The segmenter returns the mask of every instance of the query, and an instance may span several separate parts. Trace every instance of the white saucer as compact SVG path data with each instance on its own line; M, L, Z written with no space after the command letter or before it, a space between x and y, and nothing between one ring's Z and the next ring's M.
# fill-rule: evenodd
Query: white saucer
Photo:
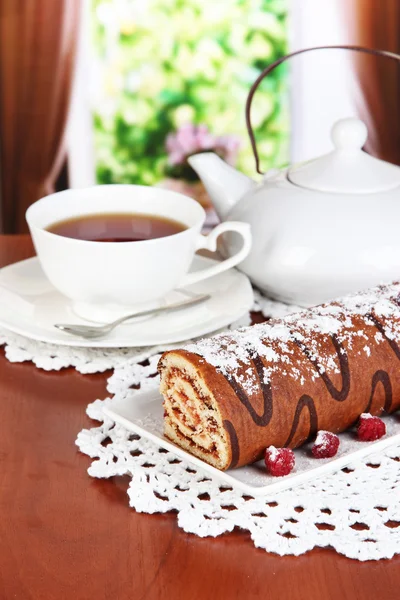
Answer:
M47 279L36 257L6 267L0 270L0 326L28 338L58 345L105 348L146 346L170 344L205 335L227 326L242 316L251 309L253 302L253 291L248 278L237 270L232 269L214 277L190 286L190 292L210 294L211 298L203 304L177 312L156 316L142 322L129 322L118 327L104 339L96 340L86 340L66 334L52 326L56 323L87 323L72 312L72 303L55 289ZM197 270L214 261L196 255L191 270ZM173 292L165 300L167 304L185 298L178 292Z

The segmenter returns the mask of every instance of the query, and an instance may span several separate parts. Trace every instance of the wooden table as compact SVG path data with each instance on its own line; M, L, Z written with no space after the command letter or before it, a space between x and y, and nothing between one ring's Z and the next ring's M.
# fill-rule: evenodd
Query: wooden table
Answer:
M106 397L106 379L110 374L82 375L71 369L48 373L37 369L31 364L10 364L0 352L0 403L2 426L0 441L0 600L104 600L139 600L144 599L177 600L247 600L255 598L269 600L388 600L400 598L400 557L387 561L361 563L347 559L329 550L316 550L299 557L277 557L254 547L248 533L239 530L214 539L203 539L184 533L177 527L175 514L157 515L138 514L128 506L126 491L128 479L94 480L86 474L91 459L79 453L74 443L78 431L93 424L85 414L86 405L95 399ZM29 237L0 237L0 266L31 256L33 252Z

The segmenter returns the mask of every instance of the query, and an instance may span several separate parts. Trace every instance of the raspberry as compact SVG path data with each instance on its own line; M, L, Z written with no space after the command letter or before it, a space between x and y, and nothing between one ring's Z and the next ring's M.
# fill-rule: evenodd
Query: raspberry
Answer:
M359 441L374 441L383 437L386 433L386 426L384 422L379 418L367 413L363 413L360 417L357 429L357 433Z
M316 458L330 458L336 455L340 444L338 436L331 432L321 430L319 431L314 444L312 448L312 455Z
M295 457L293 451L287 448L280 448L278 449L273 446L271 446L265 450L265 462L267 470L271 475L277 477L287 475L291 472L295 464Z

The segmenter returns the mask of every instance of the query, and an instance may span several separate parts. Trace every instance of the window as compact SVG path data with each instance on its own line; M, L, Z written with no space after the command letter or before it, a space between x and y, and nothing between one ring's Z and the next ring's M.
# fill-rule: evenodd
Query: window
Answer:
M85 26L90 33L91 44L89 49L86 35L81 46L81 60L90 65L90 79L85 75L81 76L80 85L91 86L89 102L93 118L94 155L91 169L94 164L98 183L122 183L155 184L169 174L166 146L167 135L188 123L206 126L213 136L232 136L240 142L237 166L250 173L254 173L254 162L245 126L244 107L249 88L261 70L272 61L287 52L287 0L149 0L87 0ZM289 122L286 68L280 68L264 81L254 99L253 117L264 167L282 165L289 160L288 142ZM80 124L70 136L72 152L79 153L78 143L73 142L82 129ZM87 121L87 117L75 113L75 120ZM76 159L77 169L83 166L83 161ZM79 88L79 68L77 82ZM86 53L84 58L82 44Z

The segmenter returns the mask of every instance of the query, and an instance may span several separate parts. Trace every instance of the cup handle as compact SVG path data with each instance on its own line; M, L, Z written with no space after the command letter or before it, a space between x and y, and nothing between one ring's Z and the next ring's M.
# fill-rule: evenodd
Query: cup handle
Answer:
M184 279L180 282L179 287L184 287L198 282L218 274L235 266L244 260L248 255L250 251L252 243L252 238L250 225L246 223L233 221L229 221L218 225L206 236L200 234L196 243L196 250L205 249L212 251L217 251L217 239L223 232L232 231L239 233L243 239L243 246L236 254L214 265L193 273L187 274Z

